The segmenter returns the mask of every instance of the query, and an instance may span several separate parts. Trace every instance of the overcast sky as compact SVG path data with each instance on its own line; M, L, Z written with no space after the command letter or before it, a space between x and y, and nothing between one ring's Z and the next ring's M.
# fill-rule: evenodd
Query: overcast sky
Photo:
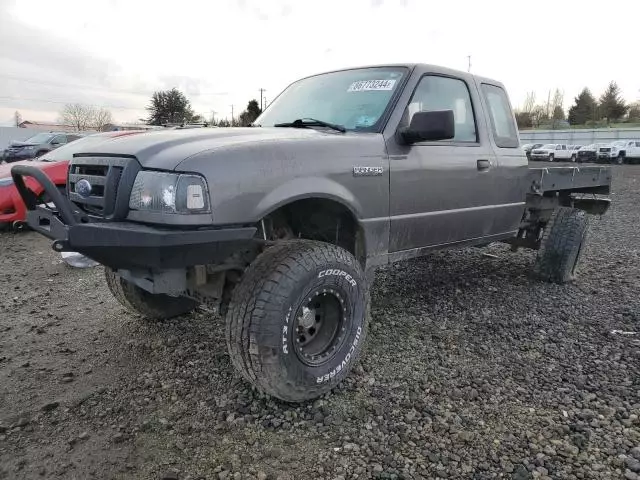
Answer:
M548 90L558 87L564 90L566 107L585 85L599 96L611 79L618 82L628 102L640 98L640 62L637 52L640 0L594 2L559 0L514 1L474 0L447 1L407 0L172 0L0 0L0 124L10 124L15 110L19 110L25 120L55 120L64 103L77 102L109 107L117 121L132 121L145 116L151 92L176 86L187 94L196 112L230 118L233 104L237 115L251 98L259 99L259 88L266 88L265 97L271 99L297 77L342 67L393 62L424 62L467 70L467 56L471 54L472 72L504 81L515 106L521 105L528 91L536 91L539 98L546 99Z

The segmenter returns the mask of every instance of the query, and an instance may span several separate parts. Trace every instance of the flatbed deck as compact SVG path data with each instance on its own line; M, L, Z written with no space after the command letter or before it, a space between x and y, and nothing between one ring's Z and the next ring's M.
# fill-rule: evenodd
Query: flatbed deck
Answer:
M564 166L562 167L556 167L530 168L531 193L539 195L543 195L548 192L555 192L568 191L579 193L610 194L612 175L611 167L605 166Z

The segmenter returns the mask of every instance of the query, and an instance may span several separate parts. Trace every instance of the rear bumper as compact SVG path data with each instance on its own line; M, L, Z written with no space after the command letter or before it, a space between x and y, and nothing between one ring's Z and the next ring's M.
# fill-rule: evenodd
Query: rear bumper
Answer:
M195 265L221 262L234 252L251 244L256 231L256 227L237 227L180 229L152 226L131 222L104 222L93 221L74 207L73 203L60 193L50 179L39 170L29 166L20 165L12 168L12 177L27 209L27 223L32 229L53 240L53 249L60 252L65 251L78 252L114 269L160 269L185 267ZM52 200L55 208L36 204L33 192L25 186L23 176L36 178Z

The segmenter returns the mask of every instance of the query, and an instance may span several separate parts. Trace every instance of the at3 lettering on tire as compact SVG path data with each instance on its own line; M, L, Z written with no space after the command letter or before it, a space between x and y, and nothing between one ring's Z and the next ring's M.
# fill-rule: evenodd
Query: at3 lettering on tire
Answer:
M249 267L234 291L227 315L227 343L232 362L244 378L263 391L284 401L297 402L316 398L334 388L350 371L361 351L365 340L368 321L368 292L364 274L357 260L348 251L336 246L316 241L294 240L281 242L262 253Z

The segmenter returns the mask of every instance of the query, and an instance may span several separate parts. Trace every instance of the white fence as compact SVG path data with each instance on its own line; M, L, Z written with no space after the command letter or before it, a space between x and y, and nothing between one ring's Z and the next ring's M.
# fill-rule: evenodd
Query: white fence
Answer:
M587 145L595 143L609 143L618 140L640 140L640 128L612 128L610 129L575 129L553 130L521 130L520 133L521 144L534 143L559 143L581 145Z
M11 141L23 141L37 133L41 133L41 130L25 128L13 127L0 127L0 150L4 149L9 145Z

